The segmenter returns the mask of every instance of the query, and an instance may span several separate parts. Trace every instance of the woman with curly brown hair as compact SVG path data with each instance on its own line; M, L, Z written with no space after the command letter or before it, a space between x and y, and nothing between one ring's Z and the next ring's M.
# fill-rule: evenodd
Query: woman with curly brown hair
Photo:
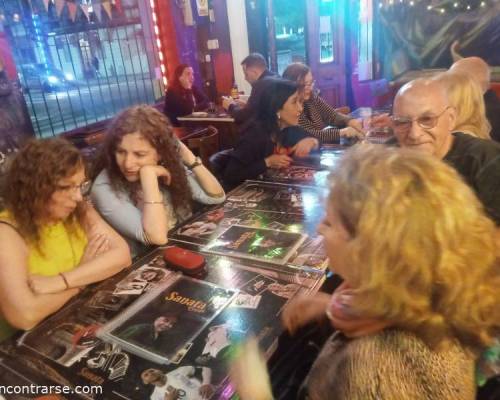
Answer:
M14 158L6 177L6 185L9 189L4 195L6 208L0 214L0 341L13 332L12 327L29 330L40 321L60 308L84 286L115 274L130 263L130 253L124 240L104 222L97 212L83 198L89 187L82 158L76 147L62 139L49 139L29 142Z
M161 245L167 243L167 233L176 223L187 219L191 214L192 199L204 204L218 204L224 201L225 197L224 191L214 176L190 150L174 136L167 118L162 113L147 105L138 105L125 110L116 117L108 130L101 154L94 167L92 176L96 176L92 189L91 196L97 208L109 223L128 239L134 254L140 249L140 244L151 245Z

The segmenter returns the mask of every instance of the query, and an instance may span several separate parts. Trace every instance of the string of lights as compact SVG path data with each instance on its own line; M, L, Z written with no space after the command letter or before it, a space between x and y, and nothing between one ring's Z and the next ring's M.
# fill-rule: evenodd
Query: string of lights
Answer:
M154 33L155 37L157 50L160 63L160 69L163 82L164 86L167 87L167 82L166 69L160 36L160 29L158 23L158 18L157 16L155 0L150 0L151 16L152 16Z
M389 10L391 9L403 7L424 7L429 11L443 14L449 12L457 12L485 10L495 4L500 2L499 0L379 0L378 5L379 9Z

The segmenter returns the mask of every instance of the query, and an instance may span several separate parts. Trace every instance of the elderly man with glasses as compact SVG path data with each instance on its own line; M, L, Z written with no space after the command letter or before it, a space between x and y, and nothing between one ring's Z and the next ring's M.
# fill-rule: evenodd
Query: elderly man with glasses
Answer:
M446 91L441 83L426 79L418 79L408 83L399 90L394 101L392 121L392 126L398 142L401 147L406 147L429 153L443 160L453 167L475 191L489 216L494 220L496 224L500 226L500 146L495 142L478 138L459 132L452 132L455 124L456 113L454 108L449 105Z

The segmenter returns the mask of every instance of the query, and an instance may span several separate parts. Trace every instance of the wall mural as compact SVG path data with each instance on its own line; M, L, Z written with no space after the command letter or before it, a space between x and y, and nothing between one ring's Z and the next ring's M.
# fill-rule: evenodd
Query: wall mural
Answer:
M500 2L496 0L481 1L475 0L395 0L376 2L376 23L374 27L375 39L375 57L379 64L376 72L379 77L391 79L408 70L442 68L448 68L453 61L453 57L480 56L491 66L500 66Z

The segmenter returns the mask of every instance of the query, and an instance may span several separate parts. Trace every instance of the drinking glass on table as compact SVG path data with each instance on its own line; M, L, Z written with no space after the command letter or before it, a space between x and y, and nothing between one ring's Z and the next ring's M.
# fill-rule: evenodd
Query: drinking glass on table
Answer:
M217 110L217 108L215 102L211 101L210 101L208 105L207 112L211 114L216 114Z
M380 111L372 111L370 116L363 120L363 126L366 130L366 140L371 143L384 143L388 140L393 137L393 133L389 113Z
M369 107L361 107L359 110L359 117L361 120L362 126L365 131L368 131L372 114L372 109Z

